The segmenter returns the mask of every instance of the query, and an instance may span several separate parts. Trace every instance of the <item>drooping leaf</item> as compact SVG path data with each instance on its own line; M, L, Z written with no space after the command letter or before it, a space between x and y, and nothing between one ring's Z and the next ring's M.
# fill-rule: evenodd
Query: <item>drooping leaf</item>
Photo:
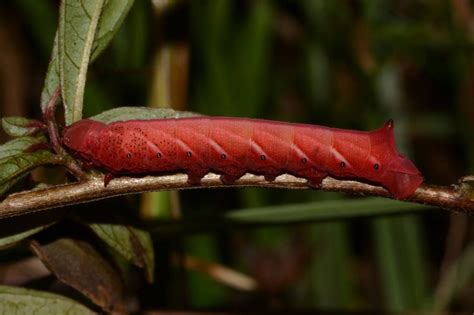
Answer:
M29 289L5 286L0 286L0 308L3 314L14 314L18 315L23 314L59 314L78 315L95 314L91 310L75 301L66 297L60 295Z
M35 241L31 242L31 248L58 279L74 288L89 298L106 311L111 312L123 312L125 308L123 302L123 284L115 269L98 253L94 247L87 242L68 238L62 238L43 245Z
M118 107L89 118L91 119L105 123L111 123L116 121L135 120L161 119L170 118L180 118L200 116L202 115L196 113L185 111L178 111L168 108L160 108L138 107Z
M55 224L56 222L61 221L68 212L67 209L62 208L48 211L32 213L27 216L22 216L8 217L0 220L0 247L7 246L30 237L41 231L46 229Z
M153 281L154 263L154 256L152 240L148 232L134 227L116 224L105 224L93 223L88 226L95 232L95 234L124 258L135 265L144 269L147 279L150 283Z
M141 251L135 253L135 257L140 257L143 266L141 266L145 271L146 278L149 283L152 283L154 279L154 273L155 261L153 244L150 233L146 231L134 228L134 231L132 240L134 244L135 244L133 248Z
M51 225L51 224L35 227L19 233L0 238L0 247L12 244L13 243L20 241L29 237L30 236L35 234L45 229Z
M24 118L25 117L3 117L2 120L2 126L4 131L10 136L15 137L28 136L33 134L37 132L45 127L43 123L37 120Z
M130 0L86 0L82 1L68 0L63 0L60 9L59 25L41 99L41 105L43 112L56 87L61 86L65 113L66 126L82 118L83 98L87 72L89 64L105 49L122 23L134 1Z

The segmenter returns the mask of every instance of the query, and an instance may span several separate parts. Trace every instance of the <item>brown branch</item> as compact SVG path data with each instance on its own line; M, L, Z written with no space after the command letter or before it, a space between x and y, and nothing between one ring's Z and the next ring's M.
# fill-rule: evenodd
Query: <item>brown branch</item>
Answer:
M193 188L256 187L295 189L309 189L304 179L285 174L280 176L274 182L268 182L261 176L247 174L238 180L232 185L222 185L218 175L210 173L203 178L199 187L187 184L187 175L181 174L162 176L150 176L139 178L122 177L113 179L108 186L104 187L103 175L95 175L88 177L81 181L74 183L56 186L40 190L33 190L9 195L0 205L0 219L15 216L26 214L53 208L82 203L128 194L140 193L148 191L189 189ZM406 201L430 205L455 211L474 214L474 200L463 196L457 189L450 187L423 185ZM323 180L320 190L345 192L352 194L378 196L391 198L390 194L383 188L353 181L339 180L328 177Z

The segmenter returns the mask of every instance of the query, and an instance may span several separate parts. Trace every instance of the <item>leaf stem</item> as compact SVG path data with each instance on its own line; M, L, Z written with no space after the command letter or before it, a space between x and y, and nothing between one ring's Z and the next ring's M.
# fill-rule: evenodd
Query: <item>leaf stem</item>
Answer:
M71 173L78 179L84 179L84 173L80 167L66 152L61 145L60 138L55 116L56 107L61 97L61 90L58 86L53 93L47 105L44 110L43 115L44 120L46 124L51 144L54 151L56 155L52 163L65 166L67 170Z
M53 149L56 154L63 154L64 151L60 144L58 130L56 121L55 117L55 113L56 105L59 103L61 95L61 90L58 86L53 93L43 113L43 118L47 125L48 132Z

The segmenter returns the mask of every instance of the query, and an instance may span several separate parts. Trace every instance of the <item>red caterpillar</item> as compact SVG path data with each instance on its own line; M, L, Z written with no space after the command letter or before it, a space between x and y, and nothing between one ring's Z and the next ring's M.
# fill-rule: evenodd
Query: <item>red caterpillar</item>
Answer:
M214 117L193 117L191 118L119 121L108 124L88 119L77 122L66 128L63 139L65 145L95 166L104 167L113 174L139 174L183 171L187 173L190 183L198 183L202 177L210 171L220 173L222 182L226 184L230 184L247 172L265 175L266 180L273 180L278 174L287 173L307 179L310 185L317 187L326 176L360 180L379 184L388 189L393 196L400 199L410 196L424 180L412 162L397 151L393 134L393 121L388 121L382 128L369 132L338 129L313 125L295 124L253 119Z

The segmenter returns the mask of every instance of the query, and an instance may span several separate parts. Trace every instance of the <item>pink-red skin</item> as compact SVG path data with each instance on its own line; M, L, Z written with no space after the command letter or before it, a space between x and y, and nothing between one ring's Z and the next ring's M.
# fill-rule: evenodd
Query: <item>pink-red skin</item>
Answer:
M88 119L79 121L66 128L63 135L63 143L71 150L77 153L85 160L99 167L103 167L113 174L149 174L154 173L187 172L190 183L197 184L204 175L211 171L222 174L221 178L224 183L230 184L247 172L264 175L269 181L281 174L287 173L307 179L310 185L317 187L326 176L348 179L353 179L383 185L396 199L403 199L411 195L422 183L423 178L413 163L397 151L393 134L393 121L389 121L381 128L368 132L332 128L314 125L297 124L245 118L209 117L193 117L191 118L122 121L106 124Z

